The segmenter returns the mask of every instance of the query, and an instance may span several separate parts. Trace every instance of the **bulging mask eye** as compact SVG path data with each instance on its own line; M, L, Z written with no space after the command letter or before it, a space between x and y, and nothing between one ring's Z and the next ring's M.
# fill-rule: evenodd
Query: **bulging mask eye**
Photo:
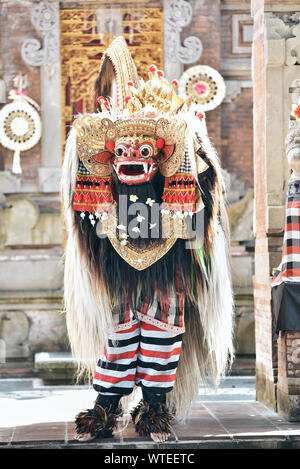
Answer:
M139 148L139 152L141 156L148 157L152 156L153 154L153 149L151 145L149 144L144 144Z
M116 157L117 156L122 156L122 155L126 156L127 150L126 146L122 144L118 144L115 150Z

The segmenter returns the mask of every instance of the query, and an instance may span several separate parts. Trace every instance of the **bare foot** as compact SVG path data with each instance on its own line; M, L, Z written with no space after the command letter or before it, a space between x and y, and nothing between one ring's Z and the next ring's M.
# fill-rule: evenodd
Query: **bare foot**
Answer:
M91 441L95 439L95 435L94 438L90 433L80 434L76 432L73 435L73 439L80 441Z
M153 440L154 441L159 443L168 440L170 433L151 433L150 435Z

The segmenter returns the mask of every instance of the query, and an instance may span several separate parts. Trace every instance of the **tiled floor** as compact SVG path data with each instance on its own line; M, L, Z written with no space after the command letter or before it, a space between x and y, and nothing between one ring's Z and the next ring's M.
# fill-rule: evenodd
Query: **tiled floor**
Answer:
M200 389L199 400L193 404L189 417L185 422L177 423L174 428L179 442L173 436L168 444L172 447L197 447L201 444L208 448L210 444L217 445L247 441L264 441L264 447L279 441L285 442L292 441L300 447L300 423L291 423L284 420L255 400L254 377L232 377L225 380L217 393L208 393ZM91 406L95 397L94 391L85 387L42 387L38 381L24 381L14 380L0 381L0 443L2 448L29 445L38 447L42 444L57 445L62 447L79 445L73 439L74 428L73 417L78 411ZM82 447L124 447L134 447L151 448L155 444L150 440L138 438L131 422L128 418L119 424L119 431L115 435L114 439L98 441L94 443L81 444Z

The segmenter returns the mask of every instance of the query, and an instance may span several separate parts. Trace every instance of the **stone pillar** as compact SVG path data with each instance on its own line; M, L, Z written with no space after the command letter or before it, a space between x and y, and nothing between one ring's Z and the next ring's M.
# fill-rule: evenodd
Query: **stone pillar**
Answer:
M256 356L256 379L257 399L275 409L276 405L274 361L274 352L272 344L271 329L272 324L271 311L270 266L267 231L267 204L266 181L267 175L266 152L266 125L265 127L267 109L266 96L266 83L265 62L266 50L264 20L264 0L253 0L252 5L252 13L254 21L253 52L253 79L254 83L253 90L254 120L254 177L255 199L255 265L254 288L255 322Z
M284 3L270 0L252 0L252 14L254 21L253 56L254 126L254 145L255 233L255 264L254 287L256 355L257 399L277 411L277 380L286 375L289 355L286 350L287 337L278 339L280 358L278 362L277 342L272 341L271 279L273 268L277 267L281 260L282 238L284 228L285 198L290 173L285 154L285 137L287 133L290 110L289 88L295 79L299 69L297 58L297 45L299 14L295 12L295 3L288 0Z
M290 421L300 421L300 331L287 331L285 332L280 332L278 340L278 384L277 389L278 409L278 413L286 419Z

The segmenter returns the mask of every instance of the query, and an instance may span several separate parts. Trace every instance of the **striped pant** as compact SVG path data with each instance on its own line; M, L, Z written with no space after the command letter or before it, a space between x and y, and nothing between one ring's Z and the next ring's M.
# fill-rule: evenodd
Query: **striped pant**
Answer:
M107 349L99 361L94 375L93 386L96 391L104 395L128 395L132 392L134 385L144 387L156 394L164 394L172 390L175 380L182 342L182 334L173 333L139 320L136 320L131 323L130 329L116 332L109 340Z

